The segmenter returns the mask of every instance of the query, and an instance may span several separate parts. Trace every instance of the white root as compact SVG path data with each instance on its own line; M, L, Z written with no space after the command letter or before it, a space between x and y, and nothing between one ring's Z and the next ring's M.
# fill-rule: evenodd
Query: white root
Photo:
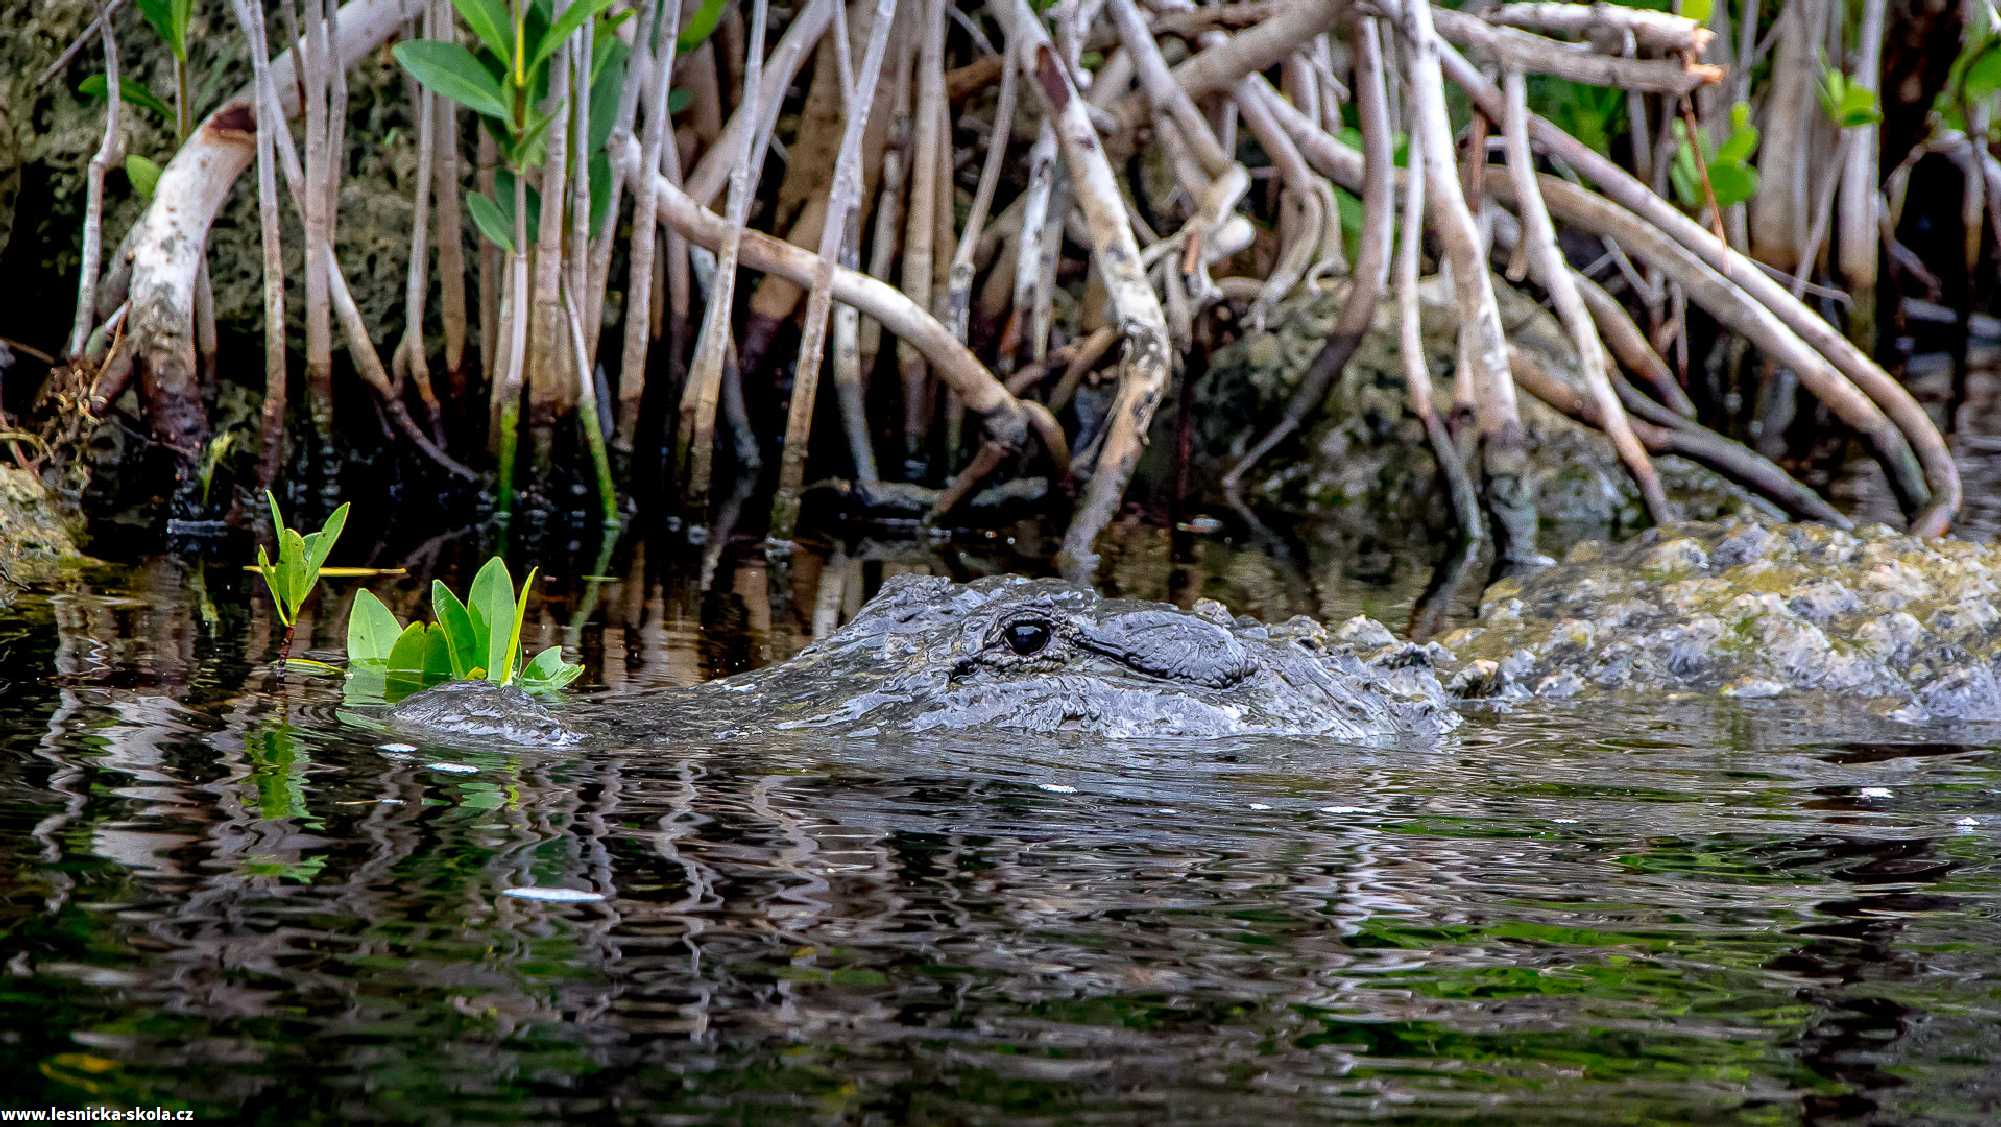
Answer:
M1487 506L1495 519L1497 544L1505 559L1524 560L1535 557L1537 514L1526 469L1525 437L1519 418L1504 337L1481 236L1461 189L1440 72L1439 45L1428 0L1406 0L1401 30L1409 43L1411 60L1410 87L1423 138L1422 159L1432 226L1445 250L1452 277L1460 327L1460 360L1472 370L1461 372L1461 382L1471 379L1475 396Z
M1507 102L1504 130L1507 152L1507 170L1516 188L1516 208L1524 227L1522 244L1527 250L1532 273L1547 292L1577 350L1580 371L1586 390L1593 400L1601 426L1638 487L1650 515L1656 523L1669 523L1677 518L1643 445L1636 436L1611 385L1605 349L1557 243L1554 226L1538 188L1527 134L1526 83L1520 71L1510 69L1503 78Z
M744 86L744 101L736 115L747 123L745 130L728 132L718 146L736 141L736 161L731 172L726 231L716 248L716 266L696 350L682 399L676 462L686 468L684 495L691 509L706 508L712 472L715 418L723 388L725 359L731 347L730 321L741 245L746 236L744 228L763 152L763 131L754 127L759 120L767 11L767 0L754 0Z
M1118 501L1143 449L1147 425L1167 388L1170 372L1166 318L1145 273L1119 186L1082 99L1027 0L992 0L990 7L1018 46L1016 59L1055 126L1070 181L1091 236L1093 260L1126 340L1118 390L1095 469L1064 541L1063 554L1072 572L1087 572L1095 568L1094 542L1116 513Z
M122 160L124 147L121 127L121 99L117 42L112 28L111 7L100 8L96 22L105 52L107 102L104 133L99 147L89 164L86 176L86 203L82 237L82 249L76 313L66 353L72 360L83 355L94 321L102 252L102 224L104 181L109 168Z
M634 189L634 221L629 246L629 264L613 441L614 448L629 454L634 448L648 369L649 321L658 234L655 177L644 176ZM659 25L658 46L650 60L655 69L647 104L640 153L641 167L652 171L660 166L669 131L668 103L680 24L680 0L665 0L664 22ZM655 41L654 5L648 5L640 27L638 43L644 49ZM625 132L614 131L611 144L617 146L630 136L630 114ZM636 48L634 65L644 65L647 56ZM628 78L628 88L636 89L641 83ZM609 247L611 223L603 239ZM614 182L622 184L626 178L617 176Z
M832 302L833 278L836 261L843 247L849 243L852 218L860 203L862 191L861 151L863 138L874 103L873 96L894 22L897 0L878 0L858 76L845 83L847 115L838 151L810 289L788 413L777 494L773 506L770 536L777 540L789 540L798 515L798 498L804 482L809 437Z

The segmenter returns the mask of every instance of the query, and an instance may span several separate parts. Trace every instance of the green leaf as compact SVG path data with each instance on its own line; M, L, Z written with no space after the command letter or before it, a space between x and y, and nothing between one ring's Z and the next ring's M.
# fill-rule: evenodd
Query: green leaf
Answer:
M508 230L513 232L515 225L515 201L517 177L512 171L502 170L496 174L495 197ZM528 246L534 246L539 238L540 200L539 190L531 183L525 185L526 210L525 223Z
M524 666L521 676L524 681L545 681L554 676L565 666L560 646L551 646L540 652Z
M1710 181L1720 205L1727 206L1748 201L1756 196L1759 186L1759 175L1755 167L1735 162L1723 162L1710 167Z
M1962 87L1965 100L1969 102L1983 101L2001 89L2001 41L1990 41L1966 66Z
M591 237L595 238L601 231L610 211L613 181L608 152L601 150L591 153L588 166L590 196L588 224Z
M289 627L293 624L293 619L286 603L280 572L271 562L264 546L260 544L257 549L257 567L271 594L282 624Z
M520 588L503 662L499 667L501 674L500 680L503 685L512 682L516 661L521 649L521 637L528 598L538 571L532 567Z
M328 518L319 532L305 539L306 556L305 563L309 583L316 582L319 573L344 528L351 504L344 501Z
M515 595L510 574L503 560L495 556L483 566L475 576L467 602L477 632L485 641L484 665L489 680L499 680L506 664L509 629L515 608Z
M514 253L512 222L492 199L480 194L471 194L466 199L467 209L480 232L494 245L510 254Z
M1715 160L1719 162L1747 162L1758 145L1761 133L1750 121L1750 107L1744 103L1737 103L1731 110L1732 131L1716 149Z
M625 59L621 56L599 74L592 84L589 101L590 126L586 152L596 153L605 149L616 122L619 95L626 74Z
M193 0L173 0L171 7L171 37L169 41L170 47L178 60L185 62L188 31L191 19Z
M1700 24L1707 24L1713 12L1713 0L1682 0L1679 14Z
M559 690L578 678L584 671L583 666L563 661L560 646L551 646L540 653L524 667L518 679L526 691L539 693Z
M630 50L611 30L621 19L601 24L594 42L590 73L590 82L594 91L608 67L616 65L622 70L629 60ZM634 13L628 9L620 16L630 16Z
M512 120L512 108L504 98L499 84L466 48L457 44L430 40L412 40L395 44L392 53L405 70L423 86L476 112L504 121Z
M428 628L425 635L422 669L426 682L439 682L453 679L455 675L446 627L434 622Z
M119 86L121 101L149 111L164 121L173 121L174 115L172 108L142 83L121 76ZM106 100L109 82L104 74L96 74L85 79L78 87L79 94L93 101Z
M546 112L535 112L528 125L518 137L514 138L508 152L511 163L517 167L531 167L541 163L544 155L543 141L548 130L560 111L561 107L553 107Z
M1841 72L1831 67L1823 67L1818 87L1818 93L1823 110L1840 128L1872 125L1882 118L1874 91L1850 80Z
M363 589L357 592L352 602L347 626L346 649L349 662L387 662L402 628L395 615L370 591Z
M722 16L727 9L728 0L703 0L699 8L689 15L679 33L677 43L677 54L686 54L700 46L709 39L719 25Z
M156 192L158 181L163 171L160 165L149 158L136 154L127 155L124 166L127 176L134 190L142 200L150 201Z
M452 676L462 678L469 676L471 669L485 661L483 634L476 629L471 615L464 603L441 582L434 580L432 587L432 608L439 624L444 628L451 655Z
M610 5L610 0L574 0L545 32L530 55L528 66L532 68L538 66L552 54L568 37Z
M513 60L512 50L513 38L505 0L453 0L453 4L460 16L479 39L502 62L504 69L511 69Z
M388 660L389 673L393 676L398 674L409 675L413 674L421 676L424 668L425 641L427 632L423 623L411 622L394 641Z
M285 600L291 613L295 615L303 603L308 587L304 570L306 550L303 536L294 529L284 528L279 535L279 558L277 566L285 592Z
M138 0L136 5L145 19L164 43L171 45L173 41L174 0Z
M667 105L670 114L678 114L686 110L693 100L692 92L684 88L672 88L669 93Z
M1845 91L1836 116L1837 123L1844 128L1872 125L1880 122L1882 118L1875 92L1868 88L1850 82Z

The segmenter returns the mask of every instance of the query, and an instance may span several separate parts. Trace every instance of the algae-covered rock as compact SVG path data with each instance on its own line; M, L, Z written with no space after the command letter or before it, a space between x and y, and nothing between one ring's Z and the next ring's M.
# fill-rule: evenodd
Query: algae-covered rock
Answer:
M1275 449L1245 483L1247 489L1283 506L1311 511L1360 510L1386 521L1447 526L1451 517L1422 428L1408 410L1395 301L1386 299L1378 305L1375 321L1306 433ZM1316 295L1295 297L1278 306L1265 330L1255 330L1211 356L1208 377L1197 387L1199 448L1226 467L1271 426L1336 323L1346 284ZM1607 440L1524 395L1520 400L1539 508L1547 521L1612 532L1646 524L1643 505ZM1575 351L1557 321L1536 302L1496 276L1494 283L1508 341L1539 358L1551 372L1577 381ZM1441 411L1450 410L1459 326L1449 290L1441 278L1429 278L1418 287L1425 355ZM1763 507L1761 503L1712 472L1676 457L1656 459L1664 483L1688 516L1710 518Z
M1901 719L2001 719L2001 547L1952 540L1918 540L1875 525L1850 533L1819 525L1736 519L1718 522L1684 522L1647 531L1623 544L1581 543L1561 563L1521 579L1502 580L1487 591L1477 622L1439 640L1453 655L1447 680L1461 695L1505 700L1622 691L1660 695L1693 690L1746 699L1812 693L1871 714Z
M11 466L0 466L0 607L9 603L16 588L43 582L52 577L60 566L78 555L69 525L36 476Z

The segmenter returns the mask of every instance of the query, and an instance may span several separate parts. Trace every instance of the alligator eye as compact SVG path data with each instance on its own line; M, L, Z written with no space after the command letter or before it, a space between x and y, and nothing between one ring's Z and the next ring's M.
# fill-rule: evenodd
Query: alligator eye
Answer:
M1024 619L1009 623L1002 628L1002 637L1009 649L1018 656L1027 657L1035 655L1046 648L1052 637L1050 626L1045 622L1037 619Z

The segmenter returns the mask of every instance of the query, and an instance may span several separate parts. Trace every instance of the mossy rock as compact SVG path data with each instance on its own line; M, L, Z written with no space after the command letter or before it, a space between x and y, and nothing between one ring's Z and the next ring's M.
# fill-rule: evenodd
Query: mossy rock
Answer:
M49 582L79 556L70 523L35 475L11 466L0 466L0 607L10 603L17 588Z
M1269 454L1244 485L1251 494L1295 511L1356 513L1387 522L1446 530L1452 519L1422 427L1409 410L1400 354L1397 304L1386 294L1372 325L1310 427ZM1245 448L1271 427L1337 321L1346 290L1342 282L1317 294L1296 296L1276 307L1268 325L1213 353L1207 377L1196 387L1198 448L1218 473L1239 461ZM1648 523L1642 502L1607 439L1523 395L1520 400L1539 510L1546 522L1580 532L1618 533ZM1498 276L1493 280L1508 342L1537 356L1550 371L1576 381L1576 352L1552 314ZM1749 494L1702 467L1671 456L1655 459L1665 485L1687 516L1708 518L1748 511L1771 512ZM1458 326L1450 291L1436 276L1420 283L1420 316L1427 364L1440 408L1449 410L1454 386Z

